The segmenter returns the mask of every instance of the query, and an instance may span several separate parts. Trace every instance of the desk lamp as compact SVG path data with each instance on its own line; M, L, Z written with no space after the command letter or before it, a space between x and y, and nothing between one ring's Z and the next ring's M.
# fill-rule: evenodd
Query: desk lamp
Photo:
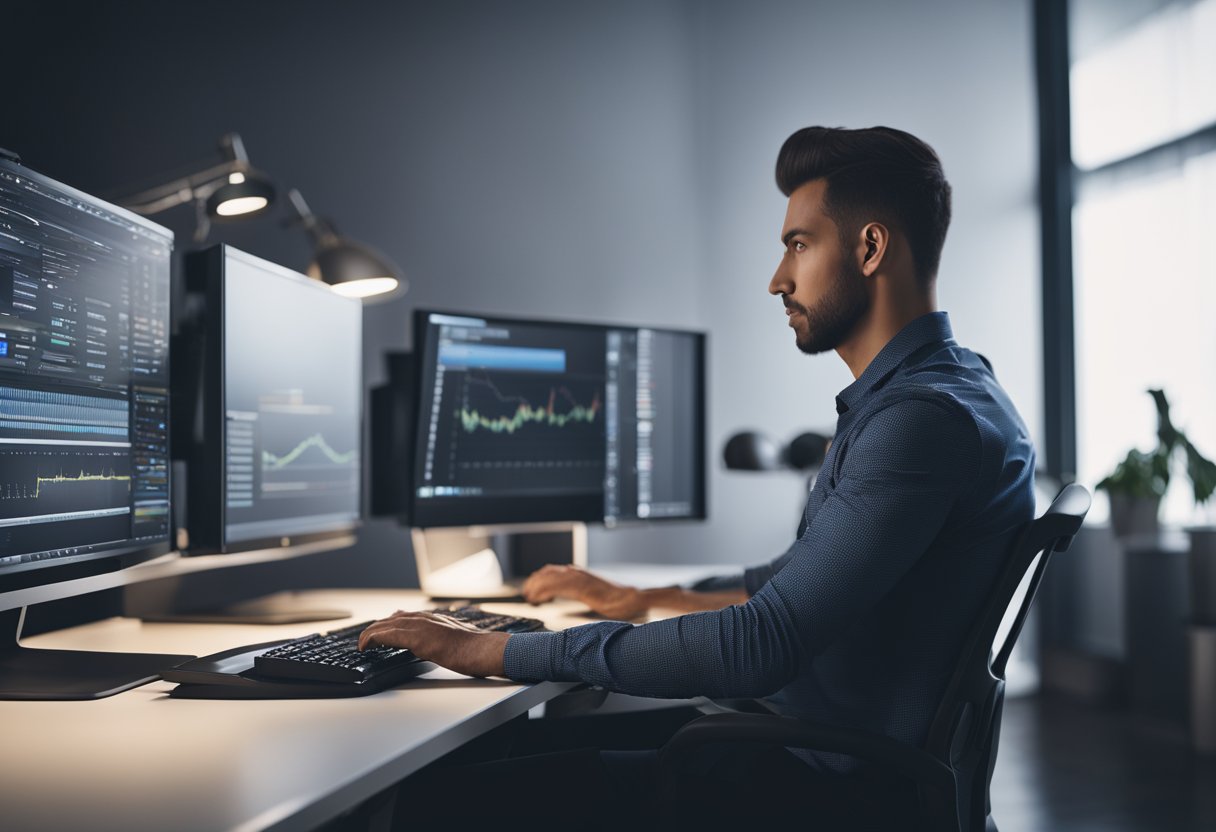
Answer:
M240 136L230 132L221 138L219 148L222 159L220 163L121 199L120 204L138 214L149 216L192 201L196 208L196 228L194 238L196 242L203 242L209 234L211 221L237 220L262 214L269 208L275 197L275 190L268 177L252 166Z
M376 303L392 299L405 293L408 285L398 268L382 255L370 248L341 235L332 221L314 214L298 190L292 189L288 196L295 216L284 222L287 226L298 225L303 227L314 248L314 257L307 269L308 275L327 284L337 293L345 296L363 299L365 303Z

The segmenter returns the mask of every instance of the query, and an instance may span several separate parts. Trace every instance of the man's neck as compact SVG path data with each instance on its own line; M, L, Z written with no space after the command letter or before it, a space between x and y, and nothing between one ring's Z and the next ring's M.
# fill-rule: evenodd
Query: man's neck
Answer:
M926 297L917 302L897 305L874 303L849 339L836 348L836 352L849 368L854 378L858 379L877 355L907 324L926 314L937 311L934 297Z

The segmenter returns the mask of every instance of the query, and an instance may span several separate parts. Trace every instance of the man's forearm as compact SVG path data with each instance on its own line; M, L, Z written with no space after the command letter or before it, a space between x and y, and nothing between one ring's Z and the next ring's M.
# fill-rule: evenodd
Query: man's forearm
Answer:
M710 592L700 592L675 586L640 590L647 609L664 609L682 613L721 609L736 604L746 603L750 595L742 588Z

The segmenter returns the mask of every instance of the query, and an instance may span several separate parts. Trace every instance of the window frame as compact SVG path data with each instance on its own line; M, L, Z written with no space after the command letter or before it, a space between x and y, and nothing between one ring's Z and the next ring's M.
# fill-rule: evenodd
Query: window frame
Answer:
M1042 341L1044 397L1044 444L1041 468L1065 484L1075 480L1077 468L1076 312L1075 305L1073 214L1081 190L1112 186L1171 167L1216 150L1216 121L1191 132L1084 171L1075 165L1071 150L1070 25L1071 2L1056 0L1035 0L1034 11L1036 78L1038 95L1039 189L1041 241Z

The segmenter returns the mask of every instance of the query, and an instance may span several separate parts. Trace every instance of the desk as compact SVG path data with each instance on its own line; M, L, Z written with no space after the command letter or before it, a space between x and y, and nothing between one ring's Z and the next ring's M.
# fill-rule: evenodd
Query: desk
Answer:
M9 832L20 830L201 830L311 829L353 807L457 747L573 687L567 683L518 684L506 681L474 680L439 669L400 688L354 699L241 701L172 700L165 696L173 685L160 681L103 700L80 702L0 702L0 827ZM146 624L131 619L117 618L27 639L29 647L207 654L241 645L342 627L342 621L272 626L240 625ZM395 610L433 607L421 593L403 590L343 590L299 593L302 604L352 609L350 623L381 617ZM519 604L485 604L487 609L542 618L554 630L588 622L581 604L559 603L537 608Z

